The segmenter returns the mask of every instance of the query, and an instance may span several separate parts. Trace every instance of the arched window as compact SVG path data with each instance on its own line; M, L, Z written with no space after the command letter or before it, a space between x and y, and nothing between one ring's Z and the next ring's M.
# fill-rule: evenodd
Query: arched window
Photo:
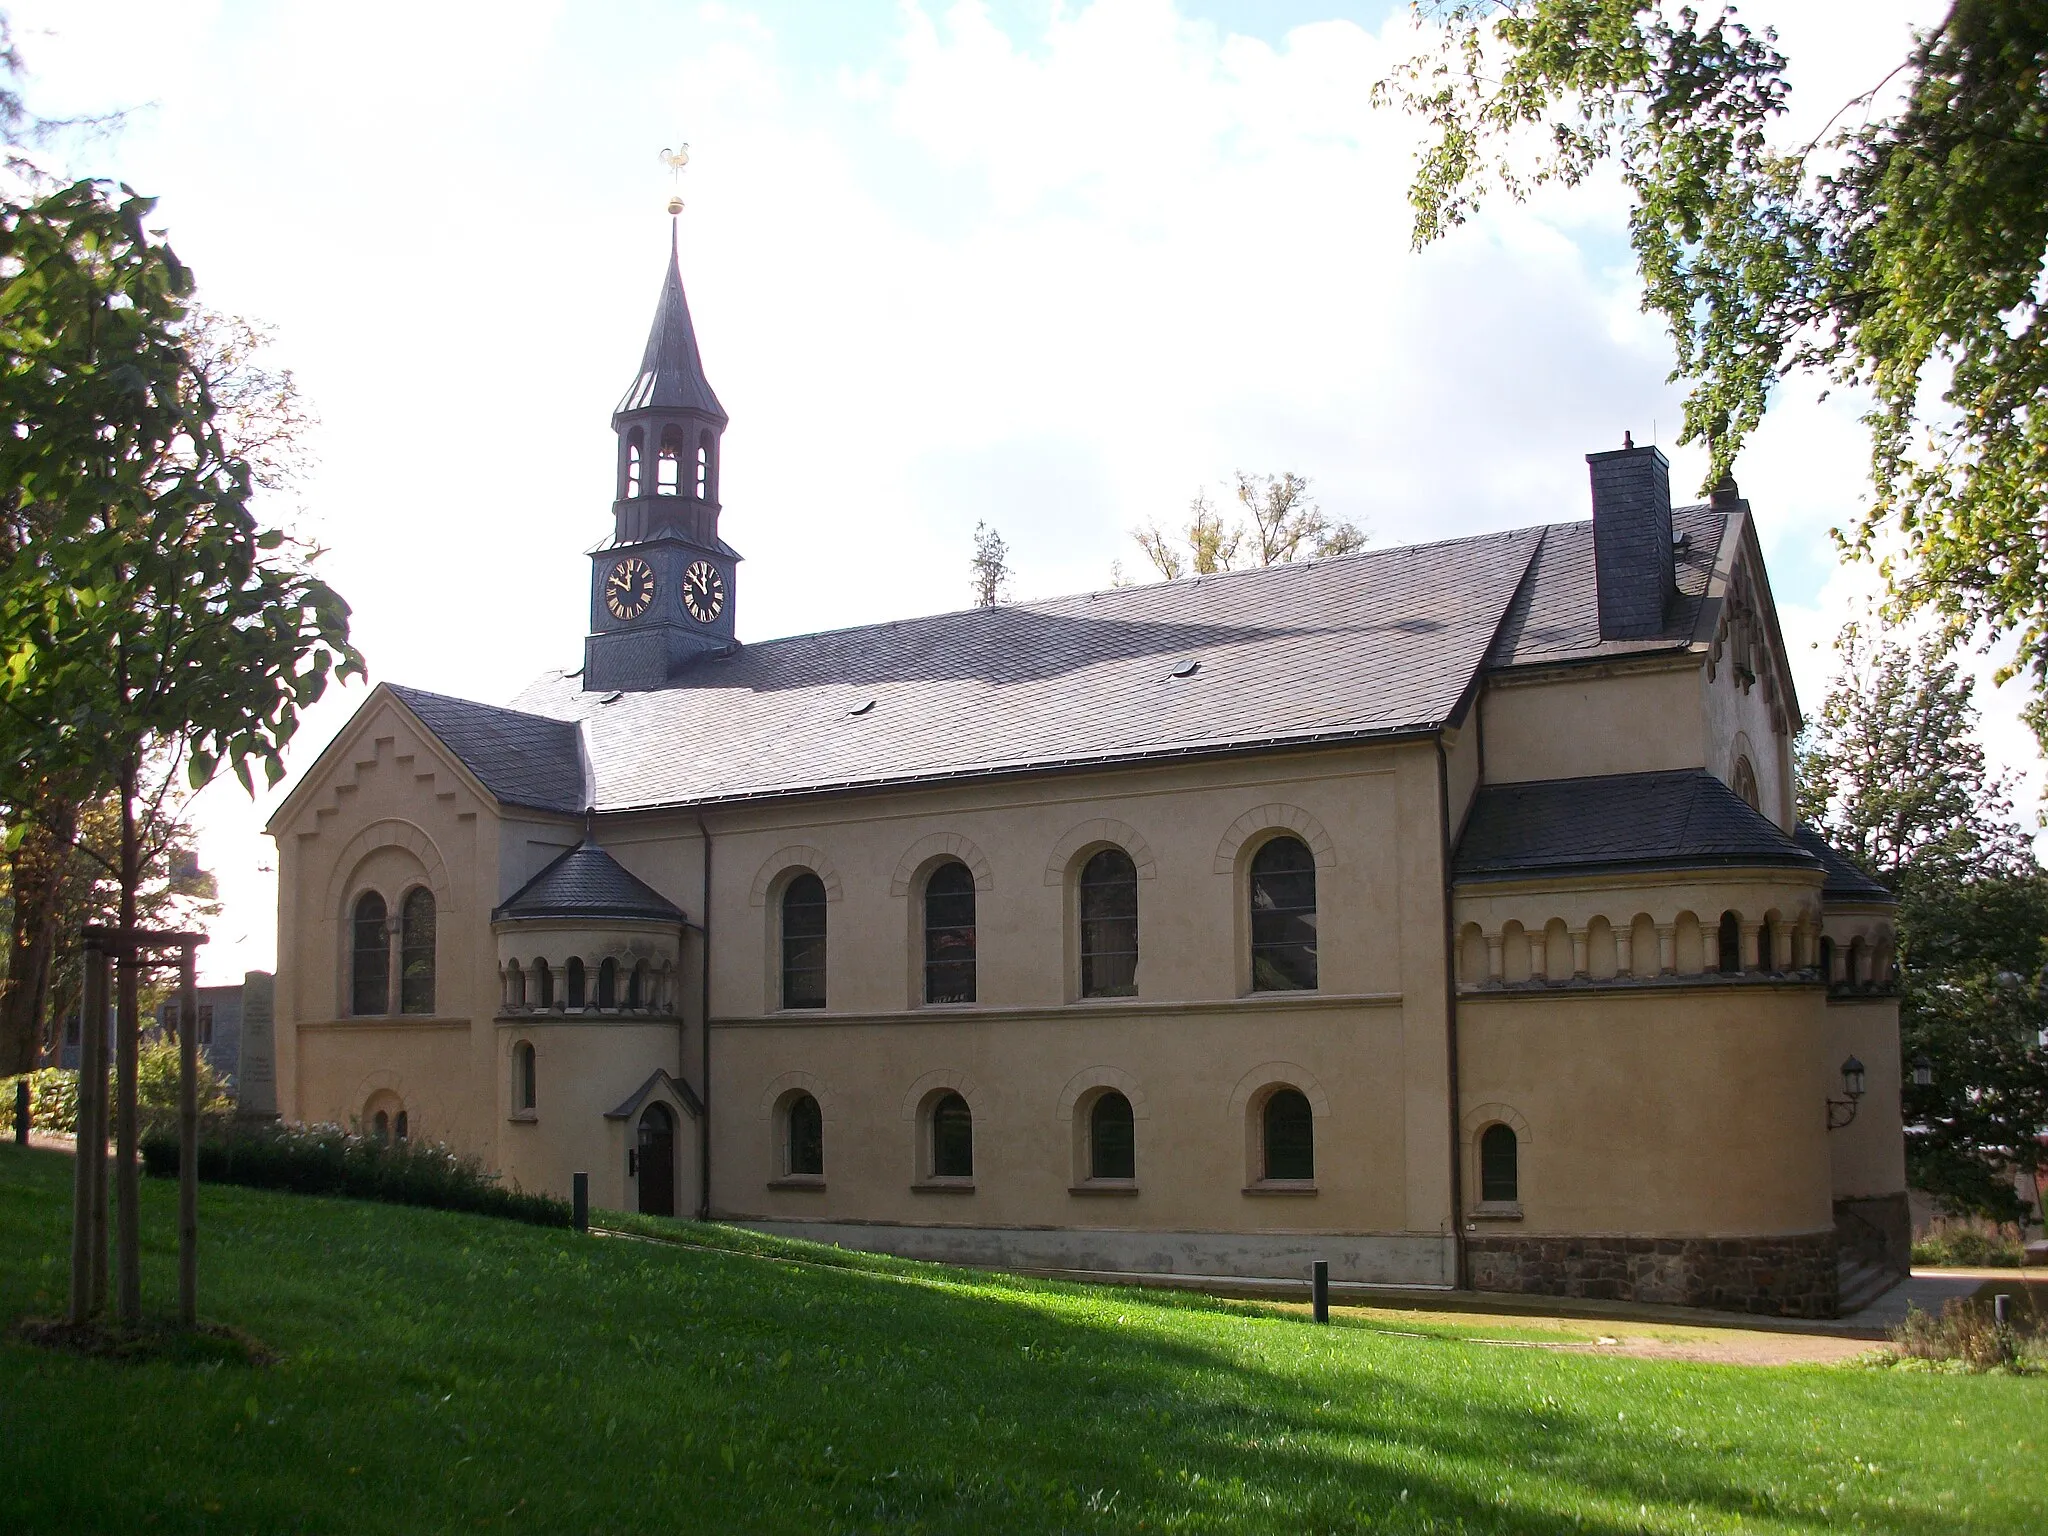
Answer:
M587 1005L586 973L584 964L580 958L572 957L566 965L567 1006L571 1010L581 1010Z
M386 1014L389 1008L390 949L386 904L379 892L364 892L355 903L352 924L351 1013L358 1016Z
M925 885L924 920L925 1002L930 1003L970 1003L976 1000L976 893L973 875L965 864L953 860L933 870Z
M710 453L708 436L700 437L696 458L696 498L701 501L709 499L710 477Z
M1870 951L1865 939L1860 936L1851 941L1846 959L1844 984L1850 987L1860 987L1864 984L1867 959Z
M509 1007L515 1009L523 1009L527 1002L526 974L516 961L508 966L506 977L506 1000Z
M1107 847L1092 855L1082 869L1079 881L1081 995L1085 997L1117 997L1137 995L1135 974L1138 961L1138 901L1136 868L1129 854L1119 847Z
M628 433L625 494L626 498L637 498L641 493L644 446L644 437L640 428L634 428Z
M682 448L679 434L672 428L664 431L658 450L656 485L656 493L663 496L675 496L679 494L680 459Z
M642 960L635 963L628 979L627 1004L628 1009L639 1010L646 1007L646 962Z
M815 1097L807 1093L799 1095L790 1102L787 1112L786 1141L787 1173L794 1176L822 1176L824 1172L822 1111Z
M826 1004L827 908L825 885L817 875L806 870L790 881L783 894L781 906L782 926L782 1006L786 1008L823 1008Z
M1513 1129L1505 1124L1497 1123L1487 1127L1480 1139L1480 1169L1481 1201L1488 1203L1513 1203L1519 1200L1518 1173L1518 1139Z
M617 1008L617 964L615 959L608 957L599 964L597 1006L602 1010L611 1010Z
M409 1116L406 1110L400 1109L395 1116L393 1127L395 1139L400 1142L406 1141L409 1137Z
M941 1178L968 1178L973 1176L973 1138L971 1110L963 1097L957 1093L946 1093L932 1108L930 1120L932 1175Z
M388 1143L390 1138L390 1116L386 1110L378 1110L373 1117L372 1134L380 1144Z
M436 906L432 891L418 886L406 895L401 907L401 1011L408 1014L433 1014L435 1007Z
M1831 938L1824 936L1819 939L1818 952L1818 966L1820 978L1824 983L1834 984L1834 944Z
M513 1105L516 1112L533 1112L537 1107L537 1065L535 1047L531 1042L520 1041L513 1048Z
M1250 869L1250 909L1252 990L1257 991L1312 990L1318 987L1316 886L1314 858L1308 847L1295 837L1283 836L1268 840L1255 854Z
M1122 1093L1112 1090L1099 1095L1090 1110L1090 1151L1089 1176L1094 1179L1135 1179L1134 1117L1130 1101Z
M1282 1087L1273 1091L1265 1101L1262 1116L1264 1177L1269 1180L1310 1180L1314 1179L1313 1112L1309 1100L1298 1088Z
M1724 974L1740 973L1742 969L1741 943L1742 937L1739 916L1731 910L1723 913L1719 925L1719 952L1718 971Z
M537 1006L543 1009L551 1010L555 1004L554 977L549 963L544 958L534 961L534 986Z
M1733 775L1733 790L1754 810L1760 810L1760 795L1755 770L1747 755L1741 755L1736 762Z

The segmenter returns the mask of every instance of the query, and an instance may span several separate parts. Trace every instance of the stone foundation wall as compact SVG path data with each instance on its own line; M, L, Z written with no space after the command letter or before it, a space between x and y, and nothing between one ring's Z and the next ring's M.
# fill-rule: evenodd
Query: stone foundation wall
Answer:
M1907 1192L1901 1191L1892 1195L1838 1199L1833 1203L1838 1249L1868 1263L1875 1264L1901 1276L1911 1272L1912 1217Z
M1836 1236L1832 1231L1786 1237L1671 1239L1588 1236L1483 1235L1467 1240L1470 1283L1475 1290L1694 1306L1759 1314L1817 1318L1835 1316L1838 1296Z

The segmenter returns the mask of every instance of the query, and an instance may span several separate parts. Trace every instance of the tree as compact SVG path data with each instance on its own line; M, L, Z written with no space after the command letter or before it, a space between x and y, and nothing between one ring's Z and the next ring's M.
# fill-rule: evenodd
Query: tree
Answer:
M2009 778L1991 773L1975 731L1974 686L1937 636L1910 647L1851 622L1837 641L1840 669L1799 750L1800 814L1866 870L1895 888L2027 872L2033 865L2031 850L2013 817Z
M80 796L114 792L120 820L117 868L119 930L136 928L154 806L144 798L146 764L162 752L196 790L226 766L253 792L252 761L275 783L302 709L320 696L330 677L362 669L348 636L348 606L309 570L310 554L258 525L250 506L254 473L223 439L216 403L184 337L193 279L168 246L144 228L152 201L89 180L31 200L0 204L0 573L0 711L21 750L0 764L0 799L13 841L43 784ZM118 1308L124 1325L141 1320L136 1095L141 967L125 960L117 975ZM7 1009L2 1050L24 1065L32 1044L19 1009ZM98 1218L81 1179L79 1226Z
M1009 598L1013 573L1007 561L1008 547L997 530L978 520L974 537L974 553L970 561L971 581L976 606L991 607L999 605Z
M1989 772L1977 740L1973 687L1936 636L1913 647L1851 623L1838 644L1843 663L1799 754L1801 816L1897 894L1902 1061L1928 1060L1932 1082L1917 1086L1905 1070L1908 1179L1952 1208L2013 1222L2026 1214L2012 1177L2044 1166L2038 1132L2048 1124L2048 1055L2040 1033L2048 1027L2048 881L2014 819L2005 780Z
M1218 512L1203 490L1190 503L1191 519L1175 537L1151 522L1131 535L1164 579L1173 580L1190 573L1199 576L1246 567L1291 563L1300 558L1348 554L1364 547L1368 536L1354 523L1332 520L1309 495L1310 481L1289 471L1278 477L1257 475L1235 470L1233 491L1243 513L1235 522Z
M301 707L320 695L330 671L361 666L347 642L347 606L309 571L306 552L257 526L247 504L259 476L281 484L302 413L291 378L251 367L247 326L190 310L190 273L141 226L152 204L87 183L0 209L0 406L12 431L0 449L0 710L23 750L0 768L0 804L12 858L14 929L0 1028L0 1071L26 1069L44 1011L54 887L82 805L111 788L125 809L116 862L123 922L133 921L164 796L148 792L147 760L161 749L197 788L226 763L250 786L252 758L274 782ZM223 425L245 432L257 464L235 453Z
M1706 15L1653 0L1417 0L1417 15L1439 25L1439 47L1375 86L1375 97L1425 117L1432 133L1410 190L1418 249L1470 217L1490 185L1519 198L1546 181L1575 186L1612 160L1632 201L1630 233L1648 309L1664 318L1676 346L1674 378L1690 384L1680 442L1703 442L1711 453L1705 484L1717 484L1761 419L1774 385L1794 375L1868 391L1873 501L1842 543L1853 556L1880 559L1896 611L1926 608L1987 644L2016 639L2017 657L1999 677L2031 673L2030 722L2048 745L2048 365L2040 277L2048 247L2047 7L2004 0L1957 0L1884 79L1841 107L1812 141L1777 142L1792 83L1772 30L1752 31L1728 6Z

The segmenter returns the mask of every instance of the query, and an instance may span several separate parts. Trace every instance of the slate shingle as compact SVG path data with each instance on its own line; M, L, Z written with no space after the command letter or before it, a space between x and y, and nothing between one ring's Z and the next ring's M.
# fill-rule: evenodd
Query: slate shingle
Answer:
M1816 867L1819 859L1712 775L1698 769L1486 786L1478 793L1454 859L1455 879L1466 881L1636 868L1693 868L1729 865Z
M1824 899L1894 903L1896 898L1887 887L1865 873L1834 847L1813 827L1803 824L1795 834L1799 844L1820 861L1828 872L1823 891Z
M387 686L502 804L577 815L584 809L583 777L576 725L570 722L450 697L396 684Z
M493 913L493 919L622 917L682 922L684 912L628 871L596 844L586 841L551 862Z

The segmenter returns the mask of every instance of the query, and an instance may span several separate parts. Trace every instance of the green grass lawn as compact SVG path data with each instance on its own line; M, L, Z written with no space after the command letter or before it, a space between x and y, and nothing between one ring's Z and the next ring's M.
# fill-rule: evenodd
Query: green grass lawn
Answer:
M1312 1324L1269 1308L1015 1279L811 1249L703 1227L677 1231L725 1251L589 1236L429 1211L211 1187L202 1191L203 1314L245 1328L284 1355L276 1366L91 1361L0 1343L0 1528L23 1536L146 1531L1172 1530L1769 1531L1849 1527L1916 1532L2039 1531L2048 1526L2048 1381L1815 1367L1741 1368L1620 1360ZM0 1146L0 1319L59 1309L66 1284L69 1159ZM145 1292L159 1310L172 1300L174 1189L146 1182Z

